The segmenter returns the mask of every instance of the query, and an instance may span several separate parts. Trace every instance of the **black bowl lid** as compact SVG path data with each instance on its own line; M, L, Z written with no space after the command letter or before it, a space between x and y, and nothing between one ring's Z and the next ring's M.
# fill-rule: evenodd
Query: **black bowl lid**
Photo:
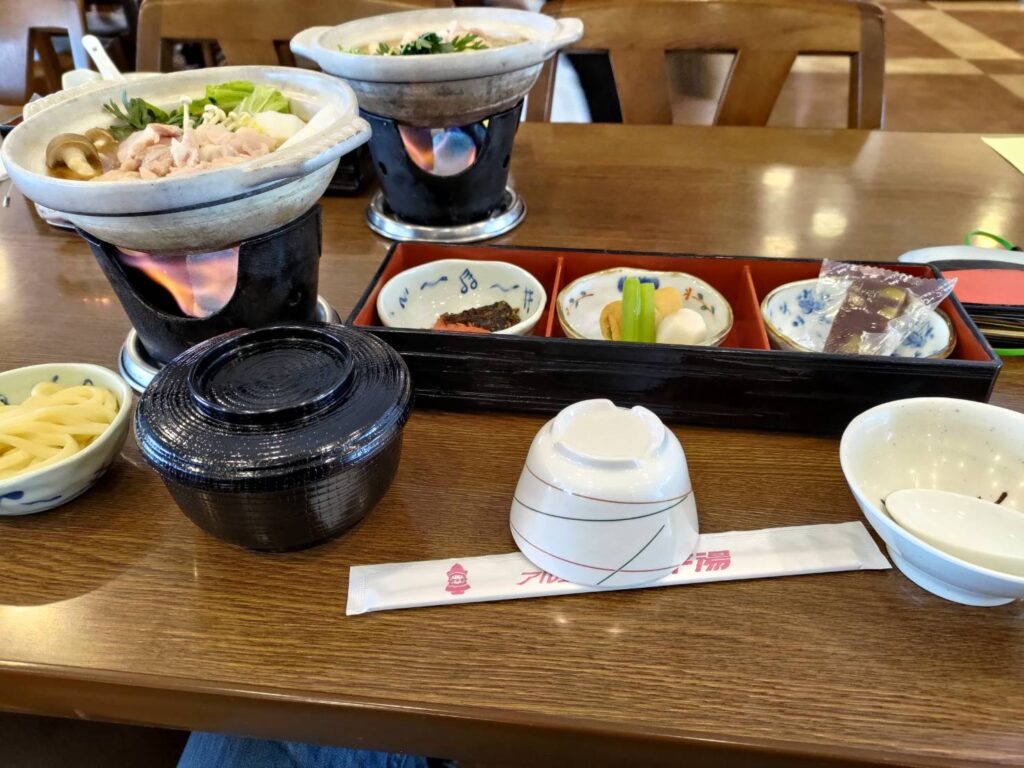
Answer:
M375 337L334 324L302 323L231 332L197 345L174 359L154 379L140 399L135 422L136 437L144 458L162 474L192 486L253 489L266 483L275 487L323 476L322 472L367 458L403 426L411 406L411 385L407 368L397 353Z

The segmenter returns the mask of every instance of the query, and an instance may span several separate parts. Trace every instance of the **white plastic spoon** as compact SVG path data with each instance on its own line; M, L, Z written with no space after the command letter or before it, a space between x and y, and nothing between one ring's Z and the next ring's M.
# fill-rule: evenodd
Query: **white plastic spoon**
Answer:
M885 506L892 518L901 526L938 549L973 564L1012 575L1024 576L1024 513L992 502L965 495L933 489L907 489L890 493L884 500Z
M61 83L62 90L67 90L74 88L93 82L99 82L104 80L98 72L87 69L74 69L63 73Z
M104 80L123 80L124 76L110 58L99 39L93 35L85 35L82 39L83 46L95 64L100 74Z

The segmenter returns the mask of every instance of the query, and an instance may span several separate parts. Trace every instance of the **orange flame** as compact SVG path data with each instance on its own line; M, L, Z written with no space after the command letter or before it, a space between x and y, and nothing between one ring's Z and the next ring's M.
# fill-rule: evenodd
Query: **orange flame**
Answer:
M208 317L223 309L235 292L238 269L238 247L208 253L153 256L143 252L121 249L122 262L127 266L137 269L168 291L184 314L191 317Z
M471 137L460 128L434 129L399 125L399 131L406 151L415 164L423 170L437 175L453 176L473 166L477 158L477 148Z
M434 167L433 139L431 129L418 128L404 125L399 125L399 131L404 145L407 152L416 165L425 171L432 172Z

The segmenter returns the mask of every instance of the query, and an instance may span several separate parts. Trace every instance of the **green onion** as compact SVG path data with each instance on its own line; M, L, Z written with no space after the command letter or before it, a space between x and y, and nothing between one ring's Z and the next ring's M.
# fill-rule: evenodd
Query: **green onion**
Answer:
M621 341L639 341L641 304L640 293L640 281L634 277L627 277L624 282L622 291L623 299L621 331Z

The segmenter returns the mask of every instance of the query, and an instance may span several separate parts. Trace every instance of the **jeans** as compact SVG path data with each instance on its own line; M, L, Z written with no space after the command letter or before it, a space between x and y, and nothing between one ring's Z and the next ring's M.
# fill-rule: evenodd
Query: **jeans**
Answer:
M210 733L193 732L178 763L178 768L427 768L427 758L402 754L319 746L299 743L242 738Z

